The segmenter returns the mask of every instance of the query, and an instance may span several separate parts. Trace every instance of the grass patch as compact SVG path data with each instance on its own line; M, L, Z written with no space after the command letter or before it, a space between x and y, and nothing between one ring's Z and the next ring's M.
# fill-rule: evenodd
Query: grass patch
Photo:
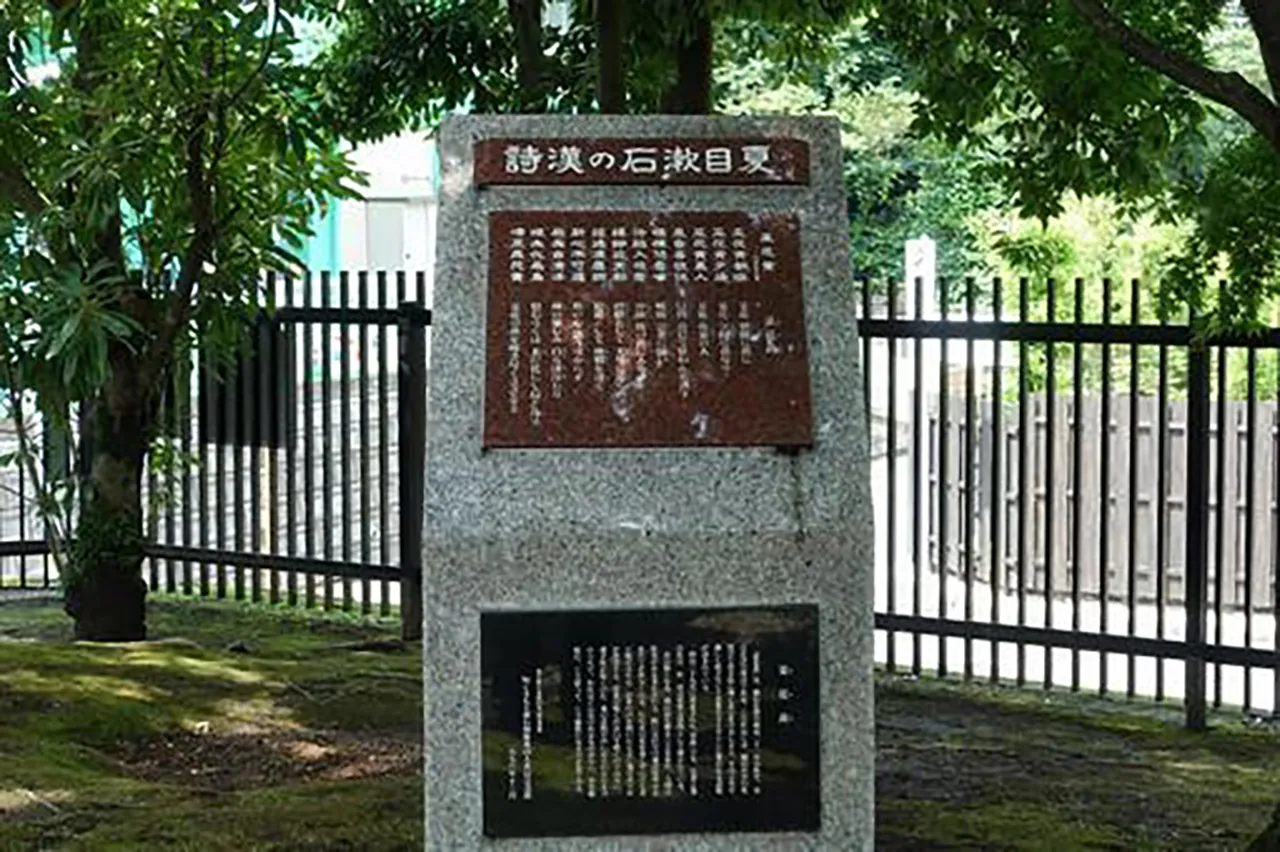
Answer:
M360 781L275 788L213 796L178 798L125 810L98 811L92 824L86 818L75 832L63 836L61 849L89 852L156 848L183 852L320 849L421 850L422 800L420 787L405 778L384 778Z

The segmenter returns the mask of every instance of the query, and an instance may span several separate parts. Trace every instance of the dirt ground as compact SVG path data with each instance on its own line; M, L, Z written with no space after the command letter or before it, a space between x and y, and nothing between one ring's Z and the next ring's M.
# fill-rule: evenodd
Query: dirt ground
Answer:
M316 849L421 850L419 652L394 643L395 623L346 615L302 616L271 608L158 601L152 608L157 641L137 646L84 646L66 642L66 624L54 603L0 605L0 850L99 849L283 850ZM1222 713L1207 734L1182 731L1177 708L881 674L877 686L877 848L887 850L1242 850L1262 829L1280 795L1280 731Z
M130 774L148 781L189 786L212 791L241 791L305 781L357 780L373 777L416 774L421 764L421 740L410 736L392 737L371 732L301 731L293 733L271 732L216 735L178 732L126 744L115 754Z

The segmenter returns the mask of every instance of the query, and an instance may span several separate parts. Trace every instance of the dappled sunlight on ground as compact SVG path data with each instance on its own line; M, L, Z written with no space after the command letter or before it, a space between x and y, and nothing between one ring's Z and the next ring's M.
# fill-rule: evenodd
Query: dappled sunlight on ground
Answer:
M137 701L153 702L164 699L166 691L143 685L138 681L127 678L85 674L48 676L31 669L20 669L15 671L0 673L0 681L16 692L26 692L41 696L55 696L69 700L92 700L99 697Z
M57 814L60 810L58 805L68 803L75 799L75 794L72 790L58 789L47 789L5 788L0 785L0 818L20 818L26 810L41 809Z
M263 674L226 661L192 656L190 652L169 651L164 653L148 650L128 651L118 662L132 668L160 668L172 672L220 681L243 684L253 684L260 683L265 679Z
M274 730L297 731L307 727L296 719L296 711L280 704L272 691L257 696L221 699L213 703L212 719L189 720L184 727L197 733L201 727L211 729L215 724L218 731L228 734L254 734ZM267 684L268 689L276 685Z

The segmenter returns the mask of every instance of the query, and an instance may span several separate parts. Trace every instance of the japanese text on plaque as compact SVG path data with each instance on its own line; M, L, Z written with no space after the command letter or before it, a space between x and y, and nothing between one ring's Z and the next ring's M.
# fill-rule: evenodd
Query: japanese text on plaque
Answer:
M799 255L799 224L794 216L735 213L670 214L573 212L506 212L491 214L489 346L503 356L490 360L485 432L487 446L766 444L802 445L809 442L809 401Z
M808 182L809 160L808 144L798 139L491 139L476 143L476 180L479 185L534 183L557 184L624 183L719 184L803 184Z

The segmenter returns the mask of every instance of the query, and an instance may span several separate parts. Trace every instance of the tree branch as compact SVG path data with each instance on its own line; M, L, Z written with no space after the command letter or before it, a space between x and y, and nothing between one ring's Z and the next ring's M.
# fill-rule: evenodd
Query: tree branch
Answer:
M1280 98L1280 9L1273 0L1243 0L1243 6L1255 32L1266 70L1273 98Z
M94 102L98 87L110 78L105 59L111 49L109 37L118 26L105 7L91 5L87 8L82 7L78 0L67 0L62 6L76 15L75 68L71 83L89 105ZM112 188L110 204L114 211L92 237L92 249L99 257L112 263L121 274L125 271L122 219L119 213L119 188ZM94 140L98 126L109 122L115 118L114 111L105 111L89 106L80 110L79 124L83 138ZM78 195L79 189L68 186L72 195Z
M1100 38L1115 45L1131 58L1191 90L1232 110L1249 122L1276 150L1280 152L1280 110L1275 103L1238 73L1214 71L1154 41L1128 25L1109 11L1100 0L1071 0L1072 6Z
M277 4L275 8L275 13L272 17L272 23L261 58L255 69L241 84L222 106L227 109L232 108L245 93L256 79L264 73L274 49L279 27L280 18L283 13Z
M48 207L48 202L38 189L25 175L18 166L9 162L0 161L0 198L6 198L29 216L36 216Z
M210 106L206 103L200 106L187 133L185 175L194 230L181 262L178 279L167 301L165 312L145 362L142 379L145 387L152 387L170 357L177 336L190 320L194 288L214 245L217 225L213 208L212 194L205 165L205 145Z

